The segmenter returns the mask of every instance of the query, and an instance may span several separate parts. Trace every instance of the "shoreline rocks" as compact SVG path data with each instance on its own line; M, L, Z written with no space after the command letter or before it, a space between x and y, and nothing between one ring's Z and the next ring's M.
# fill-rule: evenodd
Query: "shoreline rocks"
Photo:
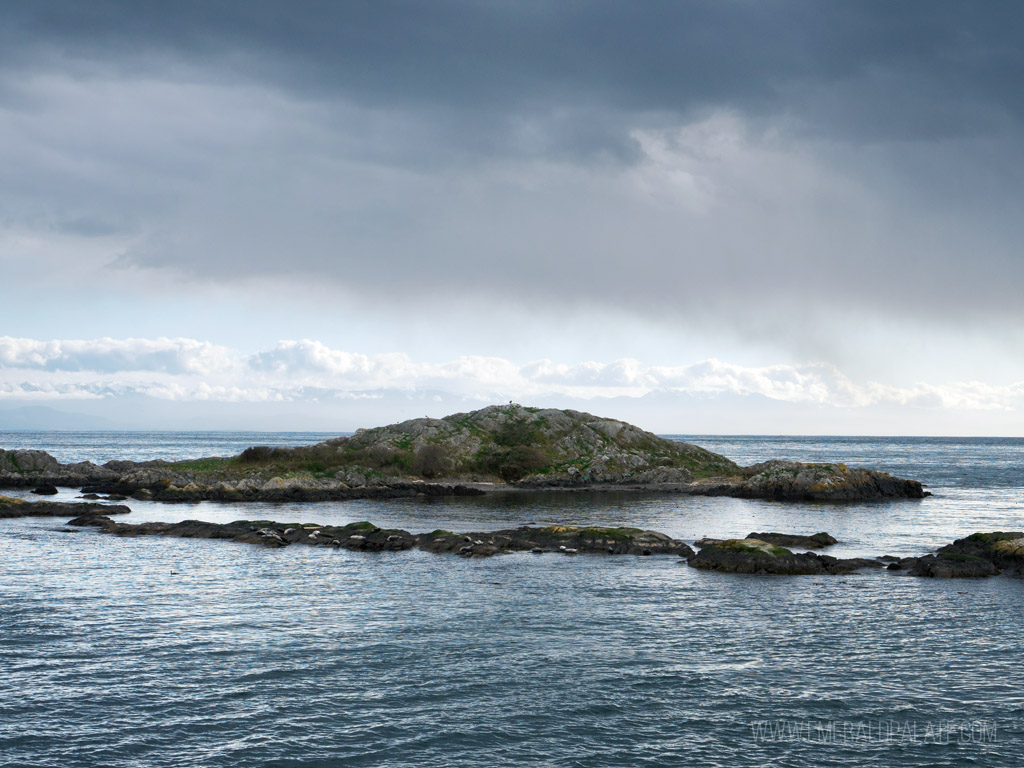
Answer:
M665 472L652 472L626 483L593 481L580 475L527 479L517 483L487 482L457 478L429 481L361 473L352 468L322 477L307 473L268 476L259 469L238 470L238 474L214 473L180 469L164 462L109 462L102 467L87 462L63 465L42 451L0 451L0 487L47 489L62 487L80 488L82 493L114 495L164 502L218 501L223 503L265 501L309 502L421 496L471 496L494 492L634 492L755 498L784 501L864 501L901 498L918 499L930 495L918 481L900 479L874 470L848 468L843 465L822 465L770 462L744 469L744 476L667 481Z
M168 477L162 481L143 484L123 481L83 486L82 493L130 497L139 500L169 503L191 503L205 501L228 503L251 502L307 502L340 501L358 499L384 499L414 497L464 497L484 495L485 491L467 485L401 481L383 485L371 485L354 488L339 482L325 482L307 483L300 480L289 482L279 478L260 483L251 483L244 480L236 483L222 481L212 486L179 479L180 486Z

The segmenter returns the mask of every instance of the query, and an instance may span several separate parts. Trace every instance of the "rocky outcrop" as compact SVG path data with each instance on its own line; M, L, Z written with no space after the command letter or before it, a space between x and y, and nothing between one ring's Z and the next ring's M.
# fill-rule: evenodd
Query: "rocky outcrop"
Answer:
M712 480L692 485L690 493L713 496L717 495L790 501L859 501L892 498L923 498L929 495L920 482L895 477L887 473L866 469L848 467L844 464L807 464L785 461L768 461L743 469L743 477L723 480Z
M978 557L988 561L1002 572L1024 577L1024 532L1005 532L976 533L938 549L937 556L949 558L959 556Z
M847 574L864 568L883 566L878 561L860 558L842 559L811 553L796 554L788 549L762 540L748 538L718 541L705 546L695 555L688 560L688 564L695 568L727 573L805 575Z
M113 470L88 462L61 464L52 456L44 451L34 450L17 450L9 451L0 449L0 487L17 488L32 488L49 486L78 487L91 483L115 480L120 476Z
M976 578L1004 574L1024 578L1024 532L991 532L973 534L943 547L933 554L901 558L888 555L877 558L857 558L841 559L809 552L797 555L779 544L789 541L791 546L808 546L808 540L837 542L825 532L809 537L787 534L766 534L752 533L748 538L727 540L706 538L696 541L700 551L688 561L695 568L731 573L815 575L850 573L865 568L887 567L888 571L918 577L945 578Z
M993 563L988 560L973 555L952 553L944 553L936 555L928 555L905 562L901 561L911 576L941 578L972 578L996 575L1000 572ZM899 570L889 565L890 570Z
M9 451L0 449L0 474L22 474L39 475L56 472L61 468L60 463L48 453L38 450L15 450Z
M689 556L694 552L684 543L661 533L634 528L554 527L523 527L486 533L456 533L444 530L415 535L403 530L383 529L365 521L341 526L328 526L268 521L239 521L223 524L192 520L175 523L152 522L137 524L118 523L101 514L85 514L70 521L69 525L80 527L95 527L106 533L122 536L170 536L182 538L222 539L273 547L283 547L292 544L333 547L363 551L398 551L417 547L429 552L457 554L463 556L489 556L505 552L524 551L570 554L652 555L661 554Z
M919 557L903 558L890 564L888 568L894 571L904 571L913 576L944 578L970 578L991 576L1001 573L1019 577L1024 576L1024 532L979 532L958 540L939 549L936 554Z
M772 532L758 533L754 532L747 535L746 539L757 539L775 545L785 547L798 547L808 549L820 549L838 543L836 539L826 532L821 532L811 535L788 534Z
M1024 576L1024 533L1018 532L1010 534L996 534L999 538L991 542L988 552L988 556L996 567L1005 573L1017 576Z
M125 514L131 511L127 506L84 503L46 502L42 501L32 502L7 496L0 496L0 518L41 517L70 517L86 515L98 515Z

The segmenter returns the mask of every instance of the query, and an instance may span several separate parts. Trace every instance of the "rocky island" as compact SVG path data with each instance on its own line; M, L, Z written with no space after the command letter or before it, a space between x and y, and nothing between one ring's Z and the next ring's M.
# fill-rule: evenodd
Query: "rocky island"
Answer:
M81 488L84 493L109 494L162 501L304 501L424 495L470 495L496 490L570 490L629 489L784 500L855 501L887 498L921 498L927 495L920 482L843 464L807 464L774 460L743 468L725 457L691 444L663 438L624 422L573 410L541 409L510 404L454 414L441 419L422 418L358 432L310 446L287 448L254 446L235 456L173 462L116 460L100 466L89 462L62 464L45 452L28 450L0 451L0 487L30 488L45 485Z

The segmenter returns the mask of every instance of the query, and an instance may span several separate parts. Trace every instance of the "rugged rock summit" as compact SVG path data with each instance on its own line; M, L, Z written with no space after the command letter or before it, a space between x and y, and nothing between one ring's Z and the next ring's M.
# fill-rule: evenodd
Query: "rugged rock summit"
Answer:
M402 473L413 472L427 478L451 476L501 480L533 486L556 486L619 483L684 483L699 477L739 474L740 468L731 460L696 446L660 437L624 422L572 410L529 408L511 404L451 415L441 419L422 418L368 430L322 444L335 448L347 462L382 470L397 469Z

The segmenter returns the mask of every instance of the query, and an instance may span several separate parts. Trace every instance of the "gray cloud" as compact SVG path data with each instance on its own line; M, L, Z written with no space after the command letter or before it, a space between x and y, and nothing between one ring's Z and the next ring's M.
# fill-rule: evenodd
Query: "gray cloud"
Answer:
M98 1L5 4L0 12L0 160L0 226L89 237L121 235L110 259L123 268L169 268L219 282L257 275L334 284L351 295L418 304L418 312L465 294L536 306L613 306L677 326L730 328L749 338L785 338L823 360L840 353L864 314L932 320L961 327L1021 321L1017 289L1024 281L1020 190L1024 181L1022 11L1017 3L890 2L431 2L182 2L173 4Z
M772 114L782 111L865 136L911 138L957 135L988 127L994 113L1024 116L1024 97L1019 86L1024 60L1018 41L1024 11L1014 2L969 4L945 0L893 3L873 0L851 3L792 0L759 3L731 0L624 2L471 2L459 0L332 3L324 0L291 3L187 0L172 4L106 0L41 2L4 5L4 58L18 65L160 73L177 68L228 81L256 81L330 100L336 98L371 108L419 110L463 123L469 112L497 123L566 108L600 107L602 111L686 115L696 109L727 107ZM578 137L587 130L574 122L564 128Z

